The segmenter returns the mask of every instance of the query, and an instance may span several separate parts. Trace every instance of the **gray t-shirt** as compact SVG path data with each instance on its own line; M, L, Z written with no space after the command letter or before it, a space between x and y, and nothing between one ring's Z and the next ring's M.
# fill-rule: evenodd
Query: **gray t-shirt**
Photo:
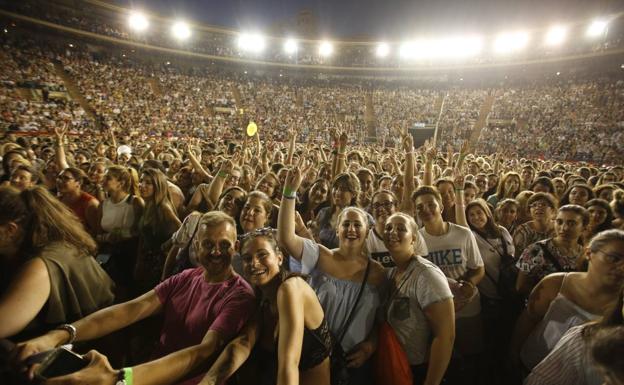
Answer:
M388 300L388 306L386 314L387 320L394 330L406 353L410 365L418 365L428 361L430 343L429 341L431 332L424 311L431 304L453 297L444 273L433 263L421 257L414 257L404 274L404 278L398 284L398 290L393 289ZM388 279L394 275L396 268L388 270Z

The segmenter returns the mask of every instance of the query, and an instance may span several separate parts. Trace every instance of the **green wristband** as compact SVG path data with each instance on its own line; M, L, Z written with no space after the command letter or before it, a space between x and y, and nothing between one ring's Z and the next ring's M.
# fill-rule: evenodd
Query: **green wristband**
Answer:
M124 378L126 385L133 385L133 371L132 367L128 367L123 369L124 373Z
M284 187L282 195L284 198L288 198L291 199L295 197L296 192L292 190L292 189L288 187Z
M224 171L219 171L217 174L218 177L226 178L228 175L229 174Z

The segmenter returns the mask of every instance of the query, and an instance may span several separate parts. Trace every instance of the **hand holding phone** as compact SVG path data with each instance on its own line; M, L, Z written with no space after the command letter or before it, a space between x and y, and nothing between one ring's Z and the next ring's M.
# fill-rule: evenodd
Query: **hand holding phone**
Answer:
M49 378L62 376L76 372L86 367L89 362L79 355L63 347L60 347L55 349L45 357L35 372L35 377L40 380L45 380Z

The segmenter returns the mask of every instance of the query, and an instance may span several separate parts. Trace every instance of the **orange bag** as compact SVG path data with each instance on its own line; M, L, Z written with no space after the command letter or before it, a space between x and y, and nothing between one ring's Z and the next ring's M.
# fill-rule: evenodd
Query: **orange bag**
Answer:
M405 352L392 327L387 321L383 321L379 328L377 349L373 358L373 365L375 380L378 385L413 385L413 378L411 369Z

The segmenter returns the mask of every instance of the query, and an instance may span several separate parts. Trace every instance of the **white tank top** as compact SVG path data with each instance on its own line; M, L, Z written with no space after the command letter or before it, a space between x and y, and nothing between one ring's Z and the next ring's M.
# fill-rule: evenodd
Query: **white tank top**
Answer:
M118 203L113 203L110 198L106 199L102 204L102 211L101 228L107 233L118 232L123 238L129 238L133 236L133 225L135 221L135 213L132 203L131 194L127 197Z
M548 309L542 320L528 337L521 350L521 359L526 368L531 370L543 359L547 356L561 338L570 328L598 319L601 315L593 314L587 311L564 296L561 291L565 284L567 275L565 275L559 292L550 304Z

